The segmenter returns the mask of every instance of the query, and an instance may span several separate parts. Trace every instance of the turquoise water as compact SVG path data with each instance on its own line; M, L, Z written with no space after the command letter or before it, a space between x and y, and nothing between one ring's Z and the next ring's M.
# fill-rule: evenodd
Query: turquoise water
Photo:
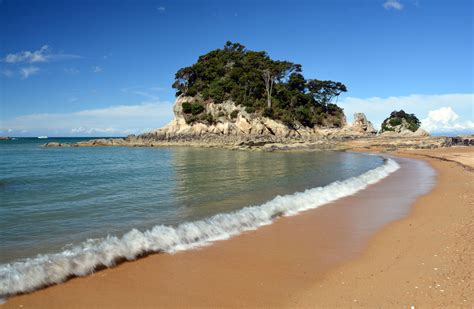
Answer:
M21 139L13 141L0 141L1 162L0 169L0 264L42 253L57 252L88 239L122 234L134 228L145 230L159 224L170 225L206 218L218 213L227 212L251 205L258 205L278 195L284 195L320 186L361 174L382 164L382 158L351 153L327 152L305 153L269 153L234 151L218 149L176 148L48 148L39 147L45 140L29 139Z
M77 148L49 148L39 147L45 140L19 139L14 141L0 141L0 192L0 299L14 294L31 291L46 285L62 282L71 276L82 276L90 274L99 266L112 267L120 259L132 260L147 252L172 252L204 246L272 223L275 218L282 215L295 215L302 211L315 208L355 193L384 178L400 167L394 160L362 154L337 152L286 152L272 153L179 147L171 148L137 148L115 147ZM53 141L65 142L78 140L49 139Z

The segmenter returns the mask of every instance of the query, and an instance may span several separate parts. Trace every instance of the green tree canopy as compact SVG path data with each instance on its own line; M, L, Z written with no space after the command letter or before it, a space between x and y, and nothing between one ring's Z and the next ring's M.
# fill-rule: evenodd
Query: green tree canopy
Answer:
M306 80L303 75L301 65L286 61L272 60L265 51L249 51L241 44L228 41L222 49L217 49L199 57L197 62L191 66L180 69L176 74L173 86L176 90L176 96L182 95L195 97L205 102L221 103L227 100L246 106L248 110L285 122L288 126L294 126L300 124L311 127L317 125L337 127L342 125L343 112L341 108L331 102L342 93L347 91L346 86L339 82L310 79Z
M409 114L404 111L405 110L402 110L398 111L393 111L388 118L386 118L383 122L381 126L381 132L388 131L394 131L393 127L403 124L403 120L405 120L407 124L407 128L413 132L414 132L420 127L421 123L419 119L413 114Z

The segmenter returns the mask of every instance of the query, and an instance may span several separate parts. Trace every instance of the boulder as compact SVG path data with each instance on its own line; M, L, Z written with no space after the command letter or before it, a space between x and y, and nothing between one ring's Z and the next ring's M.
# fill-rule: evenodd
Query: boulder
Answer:
M413 131L413 136L420 137L425 137L430 136L429 132L428 132L420 127L421 128L418 128L414 133Z

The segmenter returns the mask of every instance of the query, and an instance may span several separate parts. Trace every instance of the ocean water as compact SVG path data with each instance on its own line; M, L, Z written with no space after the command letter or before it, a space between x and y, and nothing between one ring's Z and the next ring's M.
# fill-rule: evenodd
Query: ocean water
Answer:
M0 141L0 297L30 290L49 284L60 282L71 275L83 276L91 272L98 266L112 267L119 258L131 259L148 252L171 252L200 246L269 224L278 216L290 215L319 206L354 193L383 178L398 168L396 161L363 154L338 152L289 152L269 153L181 147L159 148L100 147L94 148L44 148L39 146L46 140L30 139L19 139L12 141ZM48 141L78 141L65 139L49 139Z

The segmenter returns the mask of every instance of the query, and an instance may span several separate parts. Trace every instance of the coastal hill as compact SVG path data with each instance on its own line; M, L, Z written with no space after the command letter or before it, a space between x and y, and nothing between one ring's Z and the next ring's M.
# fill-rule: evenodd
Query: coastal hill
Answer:
M280 61L271 59L265 51L251 51L241 44L228 41L222 49L217 49L199 57L198 61L191 66L180 69L176 74L173 86L176 90L176 96L194 97L193 102L184 106L185 118L187 123L192 123L198 121L213 125L217 119L207 113L205 108L209 103L219 104L231 101L237 106L242 106L248 114L262 116L275 120L279 120L291 128L322 126L329 127L342 127L345 123L342 109L331 102L347 89L343 83L328 80L306 79L302 73L302 66L288 61ZM231 116L222 108L221 116Z
M343 83L329 80L307 79L302 75L302 66L288 61L272 60L266 52L247 50L242 44L227 42L222 49L217 49L199 57L195 64L178 70L173 86L176 90L177 99L173 109L175 118L168 126L150 132L160 138L172 139L185 136L200 136L208 134L227 135L246 135L286 137L302 137L335 135L371 135L377 132L363 114L355 114L355 126L348 125L342 108L333 103L341 93L346 92L347 88Z

